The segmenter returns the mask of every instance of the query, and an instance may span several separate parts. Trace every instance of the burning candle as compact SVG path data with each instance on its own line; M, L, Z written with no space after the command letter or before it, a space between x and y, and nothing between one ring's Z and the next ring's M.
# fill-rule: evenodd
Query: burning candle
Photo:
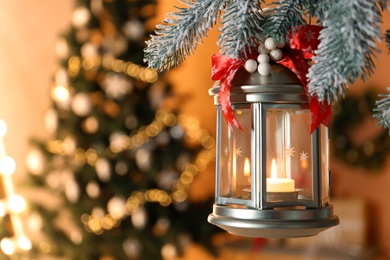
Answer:
M250 175L250 165L249 160L247 157L244 162L244 176L249 177Z
M243 174L247 179L249 183L251 183L250 168L250 163L249 158L246 158L244 162L244 169Z
M278 178L277 173L277 171L276 162L274 158L272 161L271 170L271 178L267 178L267 185L266 183L267 188L267 192L294 192L295 190L295 183L293 179L283 178Z

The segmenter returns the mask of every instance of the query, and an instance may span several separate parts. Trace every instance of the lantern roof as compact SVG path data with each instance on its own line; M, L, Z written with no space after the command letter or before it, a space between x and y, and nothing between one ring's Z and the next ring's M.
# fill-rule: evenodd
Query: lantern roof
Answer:
M230 103L255 102L286 102L307 103L308 100L300 80L297 77L291 70L283 66L276 64L272 66L271 74L264 76L256 72L254 73L247 72L242 66L236 73L231 83L230 92ZM209 94L214 97L215 104L219 104L220 81L216 81L212 88L209 90Z

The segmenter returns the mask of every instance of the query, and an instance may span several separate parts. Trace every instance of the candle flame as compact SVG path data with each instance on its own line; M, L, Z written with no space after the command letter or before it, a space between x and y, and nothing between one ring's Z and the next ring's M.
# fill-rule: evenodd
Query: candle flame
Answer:
M277 178L278 180L277 173L276 160L274 159L272 160L271 169L271 178L272 182L276 182Z
M250 174L250 165L249 160L250 159L246 158L244 164L244 176L249 176Z

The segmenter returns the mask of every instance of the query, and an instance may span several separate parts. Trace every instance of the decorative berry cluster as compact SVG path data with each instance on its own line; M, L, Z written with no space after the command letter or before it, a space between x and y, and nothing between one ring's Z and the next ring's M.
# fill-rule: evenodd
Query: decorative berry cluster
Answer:
M271 67L269 63L270 59L274 61L280 60L284 56L280 48L283 48L285 44L284 43L280 43L273 38L268 38L258 46L258 52L259 54L257 58L257 62L252 59L248 59L245 64L245 68L248 72L253 73L257 70L261 75L265 76L269 75L271 71Z

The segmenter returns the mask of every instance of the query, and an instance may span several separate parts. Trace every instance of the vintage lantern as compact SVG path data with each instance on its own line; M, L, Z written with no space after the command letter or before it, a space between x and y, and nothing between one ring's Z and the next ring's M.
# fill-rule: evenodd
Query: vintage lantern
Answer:
M330 173L328 167L328 128L321 124L310 134L311 117L307 97L297 76L287 68L274 64L269 75L263 76L258 73L249 73L243 68L239 69L231 82L230 95L231 108L243 131L230 128L223 117L219 96L220 85L218 81L209 91L213 98L217 109L216 199L212 213L208 216L208 221L236 235L255 237L273 238L310 236L339 223L339 218L333 214L333 207L329 203Z

